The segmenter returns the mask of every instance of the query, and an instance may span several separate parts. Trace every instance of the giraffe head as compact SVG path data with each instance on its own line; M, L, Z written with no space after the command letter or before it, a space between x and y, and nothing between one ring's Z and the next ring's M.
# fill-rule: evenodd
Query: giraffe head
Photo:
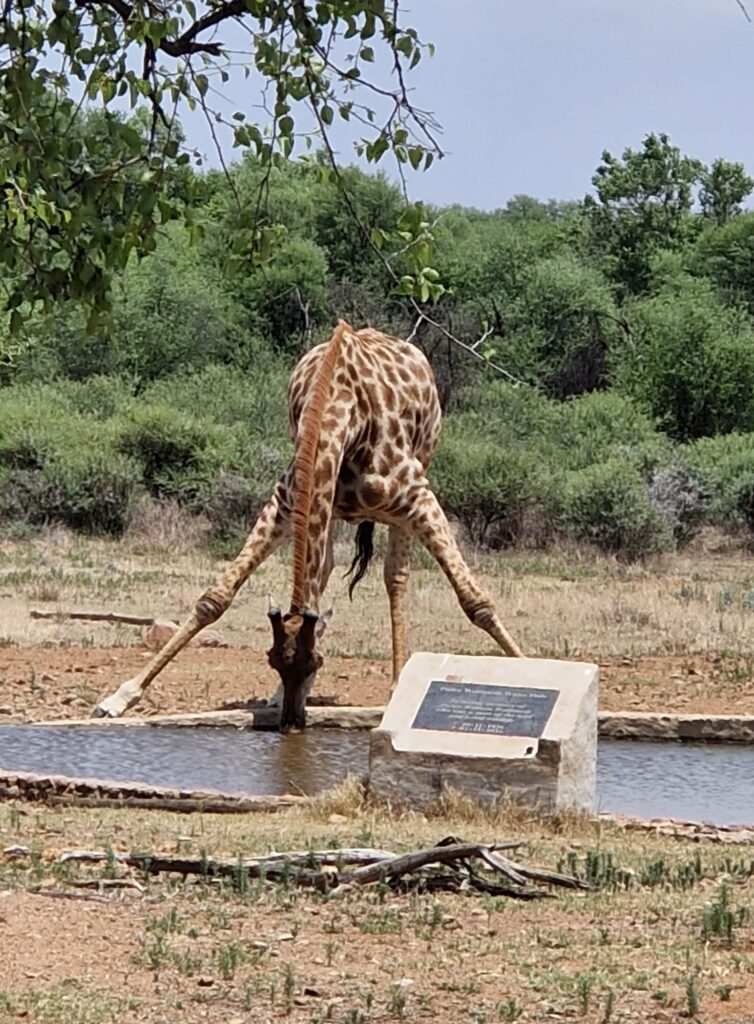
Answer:
M331 616L332 610L322 615L312 610L306 610L302 613L293 608L285 617L271 600L268 614L272 626L273 643L267 654L269 664L280 676L283 688L283 704L279 729L284 733L294 730L303 730L306 725L306 699L315 681L316 674L323 663L323 658L316 648L317 642L324 632Z

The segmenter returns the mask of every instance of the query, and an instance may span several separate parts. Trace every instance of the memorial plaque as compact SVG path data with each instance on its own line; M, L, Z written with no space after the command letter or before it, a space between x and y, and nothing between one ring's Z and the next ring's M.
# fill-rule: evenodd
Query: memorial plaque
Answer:
M508 736L540 738L551 715L559 694L558 690L537 688L463 683L432 680L412 724L412 729Z

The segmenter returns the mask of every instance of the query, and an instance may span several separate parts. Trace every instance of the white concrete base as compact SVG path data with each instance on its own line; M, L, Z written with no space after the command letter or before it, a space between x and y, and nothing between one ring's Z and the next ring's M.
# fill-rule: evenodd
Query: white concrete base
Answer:
M596 782L597 710L598 670L596 665L540 659L459 656L417 653L407 662L379 727L372 732L370 746L370 790L393 805L421 809L439 798L448 787L484 804L493 804L508 796L544 811L568 808L590 812L594 807Z

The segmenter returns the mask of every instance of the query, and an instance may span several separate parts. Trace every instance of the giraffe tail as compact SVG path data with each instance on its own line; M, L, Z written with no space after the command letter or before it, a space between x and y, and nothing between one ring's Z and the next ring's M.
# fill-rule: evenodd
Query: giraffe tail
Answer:
M350 567L345 576L350 578L348 586L349 599L353 600L353 592L356 586L365 575L374 553L374 547L373 540L375 523L370 521L363 521L357 528L355 540L356 544L356 552Z

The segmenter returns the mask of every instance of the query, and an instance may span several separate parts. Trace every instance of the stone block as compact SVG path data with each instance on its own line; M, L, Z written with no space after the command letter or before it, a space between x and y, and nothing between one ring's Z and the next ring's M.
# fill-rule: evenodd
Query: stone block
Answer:
M596 777L598 667L591 664L541 659L459 656L416 652L406 664L380 724L370 737L370 788L375 795L396 805L421 809L439 798L449 787L481 803L494 804L507 796L547 812L559 809L594 810Z

